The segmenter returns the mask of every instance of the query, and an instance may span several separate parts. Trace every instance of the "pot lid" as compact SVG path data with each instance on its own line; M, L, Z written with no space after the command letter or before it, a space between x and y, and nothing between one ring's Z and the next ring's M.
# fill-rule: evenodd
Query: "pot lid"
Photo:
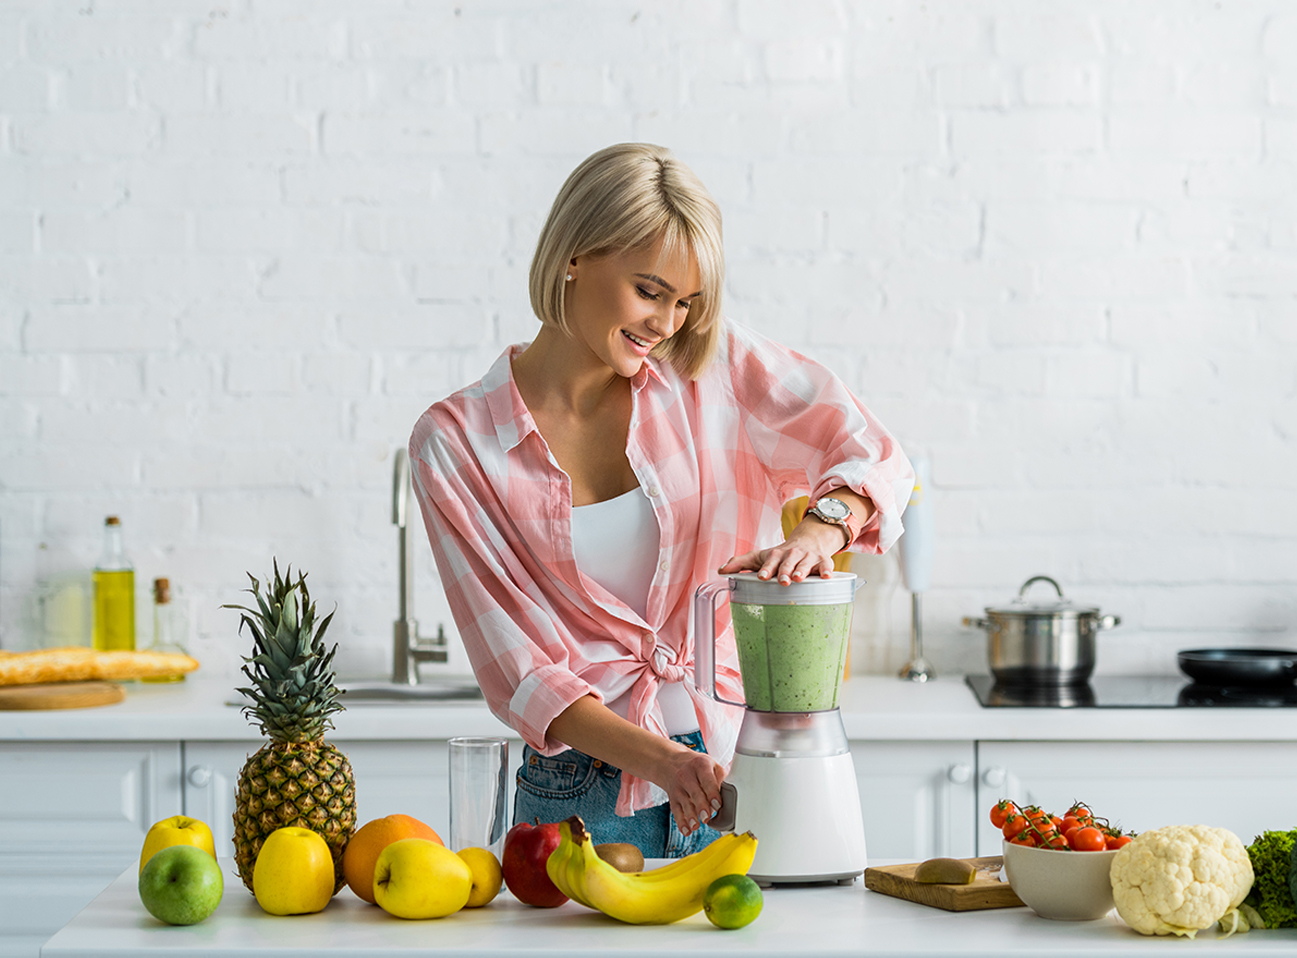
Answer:
M1078 606L1065 596L1062 589L1054 579L1043 575L1029 578L1020 589L1017 597L1009 604L997 607L986 607L986 613L1004 616L1047 615L1068 615L1099 614L1099 608L1091 606ZM1044 582L1053 586L1057 595L1048 595L1042 590L1036 590L1036 595L1028 595L1029 589L1037 582Z

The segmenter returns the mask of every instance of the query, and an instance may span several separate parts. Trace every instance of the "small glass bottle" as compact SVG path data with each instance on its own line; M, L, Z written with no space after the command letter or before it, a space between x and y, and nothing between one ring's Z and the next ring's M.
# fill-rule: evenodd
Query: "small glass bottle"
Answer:
M93 647L98 650L135 650L135 591L133 566L125 554L120 519L116 516L108 516L104 526L104 552L93 573L94 609L93 632Z
M169 578L161 577L153 581L153 641L148 651L166 653L187 654L181 640L182 629L176 607L173 603ZM148 677L141 680L147 682L170 682L183 681L186 676L182 673Z

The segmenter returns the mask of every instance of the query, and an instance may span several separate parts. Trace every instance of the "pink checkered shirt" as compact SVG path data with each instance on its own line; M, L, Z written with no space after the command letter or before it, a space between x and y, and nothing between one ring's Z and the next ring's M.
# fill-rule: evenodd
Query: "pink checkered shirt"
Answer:
M492 711L541 754L554 754L568 747L546 734L551 720L587 693L609 701L609 689L630 687L629 721L666 735L656 697L660 681L685 681L710 755L728 767L742 712L699 695L693 687L692 593L733 555L783 542L779 513L785 501L846 486L870 498L878 509L850 546L855 551L882 553L902 534L901 513L913 487L913 469L893 438L827 368L729 322L717 358L698 380L683 379L669 365L649 359L632 381L633 409L626 455L659 521L658 565L643 618L578 569L572 547L570 482L551 455L513 381L510 361L523 347L507 349L482 380L431 406L416 423L409 445L415 487L444 589L479 684ZM717 687L725 698L742 701L733 635L723 622L717 645ZM625 773L616 809L621 816L666 800L658 786Z

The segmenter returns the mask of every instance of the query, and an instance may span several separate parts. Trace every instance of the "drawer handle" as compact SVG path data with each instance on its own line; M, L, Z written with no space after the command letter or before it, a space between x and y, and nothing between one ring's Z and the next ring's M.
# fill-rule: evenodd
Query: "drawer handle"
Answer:
M1006 772L1004 768L999 766L991 766L983 773L982 780L985 785L989 787L996 788L1003 786L1006 780Z
M947 771L947 777L950 782L954 784L964 784L968 782L972 775L972 769L968 764L960 763L950 765Z
M190 768L187 775L187 779L190 785L199 788L204 788L210 783L212 776L212 772L210 767L196 765Z

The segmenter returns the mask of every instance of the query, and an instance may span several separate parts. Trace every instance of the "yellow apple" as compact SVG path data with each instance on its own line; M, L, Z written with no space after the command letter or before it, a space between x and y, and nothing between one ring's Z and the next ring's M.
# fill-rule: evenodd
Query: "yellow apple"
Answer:
M197 847L216 857L212 833L207 824L195 818L178 815L156 822L147 832L139 863L141 872L150 858L163 848L175 845L189 845Z
M388 844L379 855L374 871L374 893L377 904L390 914L407 919L424 919L445 917L466 907L474 883L470 866L458 855L438 843L423 838L407 838Z
M256 899L263 910L272 915L310 914L322 911L333 897L335 885L335 874L331 851L323 837L310 829L297 827L285 827L273 831L266 839L258 853L253 872L253 889Z
M478 847L467 847L456 853L469 865L472 877L472 885L469 898L465 906L469 908L481 907L491 902L497 895L502 887L503 879L501 863L489 849Z

